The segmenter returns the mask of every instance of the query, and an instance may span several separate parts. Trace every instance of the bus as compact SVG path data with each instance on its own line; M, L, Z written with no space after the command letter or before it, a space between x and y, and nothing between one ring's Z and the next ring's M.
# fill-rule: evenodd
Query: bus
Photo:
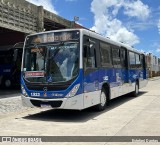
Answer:
M50 107L58 109L64 109L81 110L93 106L100 111L104 110L111 99L118 97L125 94L130 93L134 96L137 96L140 88L146 86L147 82L147 71L146 67L145 54L142 53L122 43L113 41L109 38L105 38L98 34L89 30L83 29L66 29L62 30L58 30L38 33L26 37L23 54L21 73L21 94L23 106L32 107Z
M11 88L13 86L20 86L20 81L21 67L21 63L23 48L23 42L19 42L12 46L1 46L0 49L0 86L3 88Z

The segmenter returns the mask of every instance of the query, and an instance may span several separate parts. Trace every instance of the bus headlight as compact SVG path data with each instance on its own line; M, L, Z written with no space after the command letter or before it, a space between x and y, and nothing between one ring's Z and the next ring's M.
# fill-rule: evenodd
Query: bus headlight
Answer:
M21 89L22 95L25 95L23 96L28 97L28 95L23 85L21 85Z
M76 84L78 85L75 85L71 91L67 94L67 97L73 97L77 92L80 86L80 84Z

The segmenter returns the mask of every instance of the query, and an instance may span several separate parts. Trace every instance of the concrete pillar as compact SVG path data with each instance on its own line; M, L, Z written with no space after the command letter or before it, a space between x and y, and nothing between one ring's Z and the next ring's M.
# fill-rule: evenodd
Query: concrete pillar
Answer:
M38 15L37 13L38 17L38 21L37 28L37 32L41 32L44 31L44 13L43 6L38 6Z

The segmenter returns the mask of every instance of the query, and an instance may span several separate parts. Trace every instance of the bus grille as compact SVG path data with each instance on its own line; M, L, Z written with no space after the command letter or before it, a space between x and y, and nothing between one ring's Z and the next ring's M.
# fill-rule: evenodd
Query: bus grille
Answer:
M70 84L64 85L42 85L32 84L34 85L30 84L26 84L27 88L30 90L35 90L40 91L44 89L44 87L47 87L47 90L50 91L64 90L68 88Z

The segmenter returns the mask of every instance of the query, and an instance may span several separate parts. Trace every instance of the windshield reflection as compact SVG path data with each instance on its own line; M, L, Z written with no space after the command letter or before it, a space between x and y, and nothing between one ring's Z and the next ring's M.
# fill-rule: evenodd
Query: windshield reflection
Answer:
M36 76L32 75L29 77L25 77L26 80L30 82L39 82L54 83L68 81L74 78L78 75L79 69L79 43L77 42L65 42L63 43L49 44L41 45L37 45L33 47L27 47L25 50L24 69L23 67L24 72L33 71L44 71L45 76Z

